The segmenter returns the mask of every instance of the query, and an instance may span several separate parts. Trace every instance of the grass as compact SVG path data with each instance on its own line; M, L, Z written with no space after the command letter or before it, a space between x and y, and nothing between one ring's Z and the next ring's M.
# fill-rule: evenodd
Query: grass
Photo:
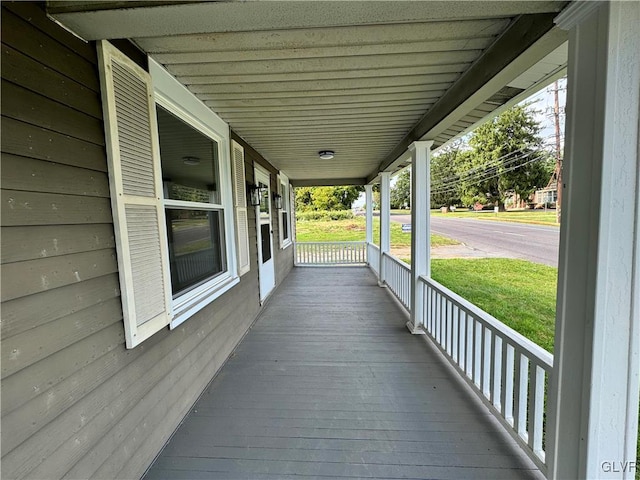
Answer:
M499 320L547 350L553 353L555 329L557 274L556 268L521 260L493 258L489 259L432 259L432 277L437 281L495 317Z
M556 213L554 209L546 212L543 210L516 210L496 213L488 211L484 211L478 212L465 210L463 211L459 210L455 212L441 213L440 210L432 210L431 214L435 217L472 218L481 220L514 222L521 223L560 226L556 221Z
M301 242L355 241L364 241L366 233L366 225L364 217L357 217L352 219L327 221L305 221L296 223L296 240ZM402 232L401 224L393 222L391 222L391 245L401 247L411 245L411 234ZM432 246L453 245L458 244L459 242L437 235L431 235ZM373 222L373 235L376 242L379 238L380 226L380 221L378 217L374 217Z

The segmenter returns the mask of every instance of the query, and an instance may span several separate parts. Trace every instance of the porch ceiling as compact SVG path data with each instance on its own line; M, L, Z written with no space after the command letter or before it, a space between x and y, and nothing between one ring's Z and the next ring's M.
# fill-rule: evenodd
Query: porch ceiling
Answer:
M86 39L129 38L164 66L276 167L288 175L294 184L362 183L374 180L380 171L400 169L407 145L416 139L431 139L439 146L516 97L543 84L563 69L565 61L564 34L553 28L552 18L566 5L565 1L523 2L301 2L283 2L52 2L47 6L53 16ZM337 153L332 161L319 161L317 151L329 148Z

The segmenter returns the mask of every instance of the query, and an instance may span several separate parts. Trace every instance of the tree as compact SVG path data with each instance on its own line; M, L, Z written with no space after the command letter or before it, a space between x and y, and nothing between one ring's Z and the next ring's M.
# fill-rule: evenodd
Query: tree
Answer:
M524 200L538 187L544 185L549 177L549 154L542 149L542 141L539 135L540 127L533 115L526 107L518 105L504 112L493 120L482 125L474 131L470 138L469 143L472 148L471 154L460 159L457 165L458 174L461 179L461 200L468 205L478 202L485 204L494 204L504 211L504 202L508 195L514 193Z
M326 187L298 187L295 192L296 200L296 208L298 211L321 210L346 210L350 209L352 204L358 197L360 192L364 191L364 187L360 186L328 186Z
M405 206L410 207L411 203L411 173L410 169L404 169L398 176L394 185L390 190L390 204L391 208L404 208Z
M469 151L463 150L464 145L460 140L449 147L442 148L438 155L434 155L431 160L430 170L431 172L431 208L434 209L445 206L457 205L461 203L460 194L460 180L457 171L457 165L462 161L465 156L469 155Z

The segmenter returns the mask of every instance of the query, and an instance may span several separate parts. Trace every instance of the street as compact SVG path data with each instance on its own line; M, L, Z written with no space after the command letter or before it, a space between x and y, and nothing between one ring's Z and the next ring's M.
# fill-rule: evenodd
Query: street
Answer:
M470 248L484 253L488 256L498 257L518 258L557 267L559 246L559 228L548 226L474 219L431 217L431 232L462 242ZM411 223L411 215L392 215L390 220L400 223Z

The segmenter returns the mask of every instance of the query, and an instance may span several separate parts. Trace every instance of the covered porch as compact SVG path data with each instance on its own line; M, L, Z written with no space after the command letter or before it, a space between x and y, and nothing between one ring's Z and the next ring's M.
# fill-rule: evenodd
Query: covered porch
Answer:
M261 316L193 408L146 475L145 479L190 478L260 479L309 478L413 478L490 479L543 478L533 462L526 457L514 439L505 433L490 411L457 376L437 348L422 337L408 335L404 325L407 319L405 310L377 284L377 277L365 267L309 268L295 268L271 298Z
M336 260L323 250L323 263L367 263L378 278L361 269L294 269L250 332L146 476L150 478L212 476L251 478L300 474L311 476L493 478L538 475L536 467L548 478L630 478L634 475L638 401L638 294L640 282L638 123L639 47L637 2L383 2L376 9L359 2L336 2L340 10L330 10L326 2L287 2L287 8L274 2L134 2L124 9L119 2L51 2L48 13L86 39L121 41L143 65L150 59L158 62L204 106L221 115L235 134L267 159L294 185L366 185L369 209L373 183L381 184L381 235L377 250L369 227L365 244L341 249L360 256L354 261ZM430 279L429 242L429 167L432 151L561 75L568 64L568 105L555 358ZM410 268L389 255L389 182L391 175L410 164L412 168L412 263ZM326 442L341 442L317 455L314 431ZM334 163L318 163L318 153L336 150ZM399 301L398 305L377 286L386 286ZM354 449L351 440L362 440L365 450Z

